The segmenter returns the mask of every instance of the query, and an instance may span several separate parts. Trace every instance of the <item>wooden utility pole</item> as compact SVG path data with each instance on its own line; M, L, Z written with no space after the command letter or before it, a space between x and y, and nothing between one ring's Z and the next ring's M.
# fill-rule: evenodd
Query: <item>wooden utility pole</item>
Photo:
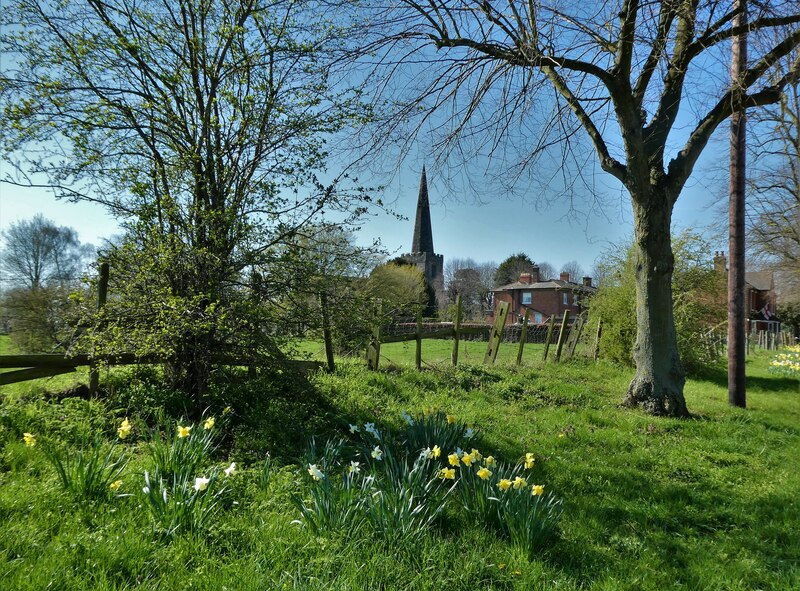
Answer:
M731 119L730 148L729 217L728 321L728 379L729 405L746 408L745 355L746 351L745 332L744 287L745 283L745 232L744 227L745 213L746 147L746 111L743 105L733 113ZM732 87L740 89L734 93L734 97L742 97L746 91L740 83L747 67L746 33L742 33L733 39L731 70ZM737 14L733 23L733 27L744 27L747 23L747 9L746 0L736 0Z

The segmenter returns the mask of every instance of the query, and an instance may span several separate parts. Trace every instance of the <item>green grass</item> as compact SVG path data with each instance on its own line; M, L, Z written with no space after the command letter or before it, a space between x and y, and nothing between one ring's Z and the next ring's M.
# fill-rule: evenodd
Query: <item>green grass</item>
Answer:
M44 399L33 390L5 390L0 417L0 588L5 589L374 589L631 589L751 590L800 588L800 381L768 373L768 355L754 356L748 360L748 410L728 407L725 371L714 369L686 383L687 404L695 416L688 420L656 418L618 407L632 373L627 369L582 361L542 366L535 346L526 349L531 357L520 369L513 366L515 347L502 347L497 367L480 366L486 343L463 343L460 367L448 367L450 341L424 342L425 371L413 371L414 344L383 346L385 372L367 372L360 362L341 362L335 375L319 374L301 389L286 382L253 385L244 395L231 383L221 389L215 404L233 406L227 439L214 460L220 467L233 460L241 464L230 493L238 504L226 506L206 532L180 535L168 542L154 535L140 490L146 462L143 440L138 430L122 444L130 458L121 491L134 496L82 503L64 493L39 449L22 445L23 430L69 442L71 430L101 431L112 440L121 415L137 412L117 394L106 402ZM300 460L307 434L338 434L348 438L347 423L375 422L383 432L401 426L401 411L417 412L434 405L480 428L479 449L514 462L529 450L536 454L535 478L565 501L558 539L532 560L505 541L453 511L414 544L388 549L369 535L316 535L294 522L299 516L290 499L292 493L304 494L310 485ZM270 451L277 465L266 493L257 485L260 461Z

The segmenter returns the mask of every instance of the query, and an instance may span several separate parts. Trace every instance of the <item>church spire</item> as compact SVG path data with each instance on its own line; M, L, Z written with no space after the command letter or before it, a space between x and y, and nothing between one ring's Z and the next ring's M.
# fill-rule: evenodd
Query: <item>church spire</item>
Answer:
M421 252L434 254L431 223L426 172L425 166L423 166L421 177L413 238L411 251L414 253Z

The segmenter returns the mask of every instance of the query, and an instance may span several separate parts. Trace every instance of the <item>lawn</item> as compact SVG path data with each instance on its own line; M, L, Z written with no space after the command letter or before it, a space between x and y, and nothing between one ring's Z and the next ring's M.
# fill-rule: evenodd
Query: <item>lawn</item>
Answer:
M150 373L113 372L107 375L108 395L100 400L65 399L43 394L53 382L4 389L0 408L0 589L800 589L800 380L768 373L769 355L752 356L748 362L748 410L728 407L724 369L710 369L686 384L687 403L694 416L688 420L656 418L618 407L632 370L588 360L542 365L534 346L520 369L508 363L515 350L494 368L480 365L485 344L464 342L458 369L448 366L450 342L423 347L422 373L412 369L414 346L395 345L383 347L385 371L368 372L361 361L340 361L337 373L312 375L305 383L272 376L248 382L233 375L220 379L211 397L210 411L223 438L211 465L222 468L236 461L238 469L226 482L228 490L212 519L195 531L167 536L155 525L143 492L144 472L151 465L146 451L146 425L156 425L156 407L163 407L169 432L180 415L180 399L156 386ZM309 501L317 486L306 469L313 458L304 459L308 436L315 435L318 448L326 438L340 437L355 444L372 421L387 440L401 431L404 410L415 416L432 407L438 407L479 431L473 443L483 453L516 464L527 452L535 454L535 466L527 476L564 502L557 534L530 556L497 531L482 525L452 501L441 516L413 538L389 538L379 532L343 528L316 533L303 521L293 498ZM117 493L105 499L83 500L64 490L44 452L46 441L72 446L83 436L99 431L109 443L124 417L130 418L132 433L117 445L127 461ZM22 433L31 432L39 438L36 447L25 446ZM349 424L360 425L362 434L351 435ZM271 471L264 471L264 461L271 454Z

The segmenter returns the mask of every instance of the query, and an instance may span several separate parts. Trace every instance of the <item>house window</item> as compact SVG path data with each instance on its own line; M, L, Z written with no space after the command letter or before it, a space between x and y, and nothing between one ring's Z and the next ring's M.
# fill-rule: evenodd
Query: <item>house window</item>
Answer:
M532 301L532 292L522 292L521 303L524 305L530 305Z
M569 303L568 298L569 294L565 292L562 295L562 299L563 305L568 305Z
M574 306L578 306L579 304L579 296L578 294L574 294L573 297L573 304Z
M535 313L534 316L534 322L537 324L541 324L543 320L542 314L540 313Z

